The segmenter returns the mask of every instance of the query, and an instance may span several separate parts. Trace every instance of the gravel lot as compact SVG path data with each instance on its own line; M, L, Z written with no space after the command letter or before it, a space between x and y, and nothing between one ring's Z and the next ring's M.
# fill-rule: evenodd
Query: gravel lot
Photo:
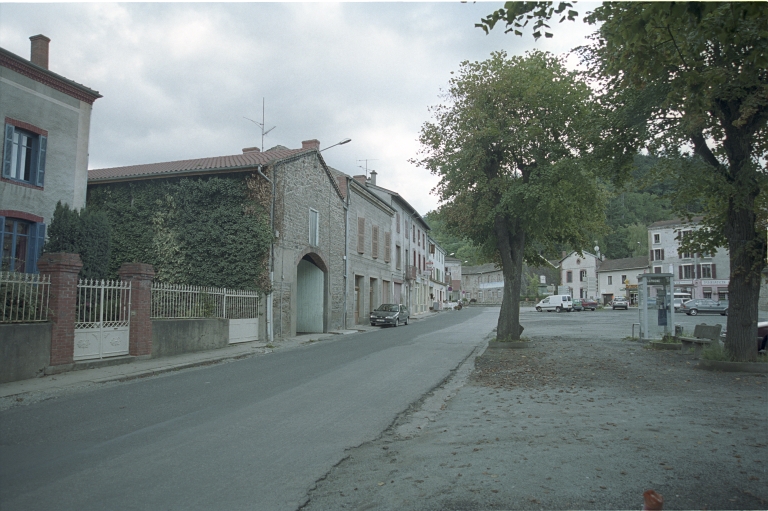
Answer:
M694 369L696 362L677 352L647 350L641 343L602 336L576 337L599 319L619 317L598 311L595 316L524 314L525 333L534 339L533 347L521 350L488 350L459 370L452 380L392 426L378 440L356 448L312 490L306 510L351 509L361 510L642 509L642 491L653 488L664 496L666 509L766 509L768 505L768 390L765 376L742 373L720 373ZM584 328L569 328L572 337L540 335L552 321L584 323Z

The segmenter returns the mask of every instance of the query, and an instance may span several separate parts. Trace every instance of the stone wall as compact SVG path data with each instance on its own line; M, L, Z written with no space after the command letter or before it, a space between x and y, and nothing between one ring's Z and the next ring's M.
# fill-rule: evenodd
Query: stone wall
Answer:
M275 337L288 337L296 334L297 287L296 276L298 263L305 256L309 256L315 264L325 272L324 331L342 328L344 293L344 249L345 237L343 201L334 180L327 174L317 152L309 152L275 165L272 171L276 173L277 195L275 217L275 227L279 234L275 248L275 290L273 300L274 333ZM319 213L319 242L317 246L309 246L309 226L310 208Z
M51 342L51 322L38 323L0 324L0 383L4 383L31 378L42 375L50 360Z

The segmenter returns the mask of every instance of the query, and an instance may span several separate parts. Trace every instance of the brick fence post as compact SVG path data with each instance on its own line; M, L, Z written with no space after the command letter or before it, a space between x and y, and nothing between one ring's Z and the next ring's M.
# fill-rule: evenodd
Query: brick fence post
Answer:
M51 342L50 365L53 366L73 363L74 349L74 332L75 328L78 274L82 266L82 262L79 254L59 253L46 253L41 256L37 264L40 273L50 275L50 286L49 305L50 313L49 318L52 324L51 333Z
M150 317L151 307L151 284L155 273L152 265L141 263L123 263L118 273L121 280L131 282L131 309L129 343L129 354L133 356L147 356L152 354L152 326Z

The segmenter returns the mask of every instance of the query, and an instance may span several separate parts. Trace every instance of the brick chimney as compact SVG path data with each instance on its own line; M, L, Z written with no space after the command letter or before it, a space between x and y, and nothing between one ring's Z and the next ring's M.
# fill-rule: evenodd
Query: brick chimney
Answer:
M30 37L31 43L31 56L30 61L34 64L48 70L49 54L49 45L50 39L41 34Z
M320 143L317 139L314 139L310 140L302 141L302 149L315 149L319 150L320 144Z
M374 186L376 186L376 179L377 173L375 170L371 170L370 173L370 183Z
M257 147L250 147L248 148L243 148L242 151L243 153L260 152L260 149Z
M352 178L360 184L364 186L366 185L366 176L364 175L356 175Z

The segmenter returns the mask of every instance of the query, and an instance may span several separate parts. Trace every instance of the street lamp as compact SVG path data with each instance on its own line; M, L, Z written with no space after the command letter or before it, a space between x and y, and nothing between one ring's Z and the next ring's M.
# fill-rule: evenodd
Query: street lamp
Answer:
M337 143L320 150L320 152L324 151L335 146L346 144L350 142L351 142L351 138L347 138Z

